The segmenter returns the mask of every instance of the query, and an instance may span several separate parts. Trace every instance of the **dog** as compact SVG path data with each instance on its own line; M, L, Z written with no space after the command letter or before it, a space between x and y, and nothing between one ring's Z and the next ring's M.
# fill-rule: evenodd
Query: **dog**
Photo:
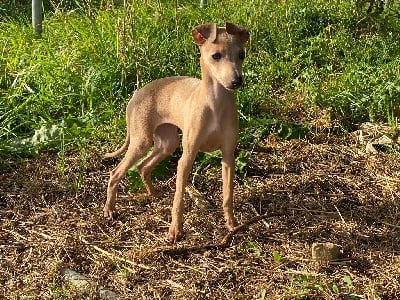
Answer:
M183 76L168 77L152 81L134 93L127 106L126 113L127 134L124 145L116 151L105 155L105 157L115 157L126 151L125 156L111 172L107 190L107 200L104 207L104 216L112 220L115 216L115 202L119 182L133 165L146 154L153 144L153 150L136 166L149 195L155 195L155 190L151 182L151 172L158 163L175 151L179 144L178 127L182 132L182 154L177 167L176 188L172 208L172 219L167 236L172 243L176 243L182 237L183 229L184 192L196 156L199 151L208 152L220 149L222 153L223 207L224 216L228 230L232 230L237 224L233 212L233 182L235 166L234 152L238 137L238 114L232 91L243 85L242 66L245 56L244 47L250 36L247 30L235 24L227 23L225 27L219 27L214 23L200 24L192 30L193 41L198 45L200 52L201 79Z

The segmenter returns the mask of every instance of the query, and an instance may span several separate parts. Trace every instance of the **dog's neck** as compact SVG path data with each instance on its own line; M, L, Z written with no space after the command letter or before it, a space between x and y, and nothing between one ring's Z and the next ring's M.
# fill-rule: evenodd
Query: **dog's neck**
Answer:
M200 57L201 75L201 93L207 97L207 100L213 102L213 104L228 98L233 98L233 94L231 90L226 89L215 77L211 75L207 68L206 68L202 59Z

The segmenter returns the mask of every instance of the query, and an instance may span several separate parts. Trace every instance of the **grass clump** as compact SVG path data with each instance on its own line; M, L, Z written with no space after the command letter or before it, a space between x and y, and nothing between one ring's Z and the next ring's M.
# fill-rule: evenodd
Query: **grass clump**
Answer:
M198 1L176 2L172 4L148 3L90 2L77 1L58 4L45 2L46 10L42 36L38 38L32 34L26 6L16 1L1 6L0 39L2 46L0 85L0 154L21 153L27 154L54 147L59 150L62 145L75 145L89 140L102 143L106 140L116 144L125 132L124 109L128 98L134 90L155 79L173 75L200 76L196 46L191 42L190 31L195 25L206 22L216 22L221 25L226 21L240 23L251 31L251 36L245 68L246 86L236 94L244 137L242 141L254 141L249 134L257 130L264 135L273 130L285 138L285 132L297 132L301 127L312 129L313 119L319 118L319 111L327 111L328 127L337 122L347 131L364 121L387 122L395 126L399 116L400 76L399 58L400 19L396 13L399 3L388 1L386 6L369 8L367 1L278 1L253 1L244 3L209 1L207 8L200 8ZM38 132L48 132L38 144L33 139ZM59 136L50 134L46 128L61 128ZM12 15L6 16L5 9L14 11ZM304 136L300 135L286 134L290 138Z

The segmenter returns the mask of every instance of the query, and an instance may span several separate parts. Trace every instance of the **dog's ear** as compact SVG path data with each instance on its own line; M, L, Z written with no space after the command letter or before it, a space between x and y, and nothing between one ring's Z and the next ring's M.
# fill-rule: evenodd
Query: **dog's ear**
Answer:
M217 27L216 23L209 23L205 24L199 25L192 30L192 35L193 39L196 44L201 45L205 43L205 41L209 40L209 41L213 42L216 40L217 32Z
M247 30L239 26L232 23L226 22L226 32L229 34L233 35L237 35L239 39L243 44L247 42L250 36L250 35Z

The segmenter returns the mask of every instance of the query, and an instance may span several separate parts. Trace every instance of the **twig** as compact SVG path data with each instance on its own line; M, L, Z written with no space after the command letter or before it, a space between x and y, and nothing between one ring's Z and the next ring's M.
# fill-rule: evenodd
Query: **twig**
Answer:
M339 215L341 219L344 224L346 223L339 210L335 204L334 206Z
M233 238L235 234L247 228L251 225L265 219L269 218L283 215L283 212L272 214L265 214L257 216L252 218L246 222L234 228L234 229L224 236L224 238L218 243L209 244L186 247L178 247L174 246L158 248L154 249L151 253L156 253L154 252L162 253L168 255L180 255L189 253L194 252L203 252L209 250L220 250L225 249L229 247Z
M28 239L17 232L12 230L4 229L2 229L2 230L11 234L15 237L17 237L24 240L28 240Z
M249 203L250 210L254 212L253 213L257 216L260 216L259 212L255 209L253 205ZM263 223L267 230L268 228L269 230L270 225L269 227L268 221L267 223L265 219L262 220Z
M177 265L184 268L191 270L202 275L206 275L206 273L198 269L183 263L178 261L179 260L173 260L172 262L176 265Z
M85 239L84 237L80 237L80 240L85 244L89 246L90 246L97 251L113 260L118 260L125 263L130 264L130 265L135 267L139 267L143 269L149 270L153 270L154 268L138 263L136 263L132 261L122 257L118 256L103 249L97 246L92 244Z
M378 174L377 173L377 177L381 178L387 181L390 181L396 183L400 183L400 179L391 177Z
M384 221L381 221L381 223L386 225L389 226L399 229L400 229L400 226L399 225L395 225Z
M49 235L42 232L37 231L33 229L31 229L30 232L43 237L44 238L48 240L54 240L57 239Z
M182 290L186 289L185 288L185 287L180 284L179 284L176 282L172 280L168 279L165 281L170 285L176 288L178 288Z
M303 193L303 195L312 196L317 196L328 197L332 197L342 198L346 195L342 192L338 193L328 193L320 192L316 192L310 193L312 192L305 192L307 193Z
M311 213L329 214L335 214L338 212L330 211L316 210L301 208L291 208L291 210L304 212Z

